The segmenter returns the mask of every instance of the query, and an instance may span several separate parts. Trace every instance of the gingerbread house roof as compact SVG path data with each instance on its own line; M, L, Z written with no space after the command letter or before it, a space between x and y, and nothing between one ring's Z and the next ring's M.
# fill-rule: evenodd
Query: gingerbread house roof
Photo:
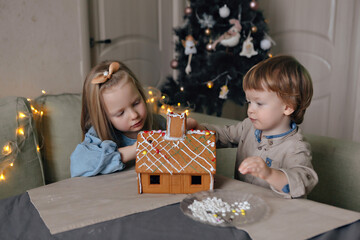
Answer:
M216 156L215 135L213 131L202 131L198 130L184 131L184 134L178 137L169 136L170 128L169 122L176 122L174 121L169 121L180 116L176 115L168 116L168 131L163 131L159 130L155 131L143 131L138 134L137 142L136 163L136 172L141 173L164 173L177 174L181 173L198 174L215 174L216 170ZM183 124L177 123L175 128L179 127L183 128ZM186 122L186 117L182 119Z

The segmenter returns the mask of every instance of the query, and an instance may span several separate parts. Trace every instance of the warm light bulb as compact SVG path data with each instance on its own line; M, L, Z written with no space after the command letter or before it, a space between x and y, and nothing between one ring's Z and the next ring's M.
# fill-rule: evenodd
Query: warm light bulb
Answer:
M165 99L165 96L163 94L162 99Z
M189 110L185 110L186 115L188 116L189 114Z
M171 108L169 108L171 107L167 108L167 112L171 112Z
M40 149L40 148L37 144L37 148L36 148L39 153Z
M0 180L5 180L5 175L4 177L3 172L0 176Z
M180 107L181 105L181 103L176 104Z
M154 93L151 91L148 92L150 96L151 95Z
M10 163L10 165L12 168L14 164L12 163Z
M18 128L17 131L18 134L20 135L24 135L24 129L22 128Z
M184 91L184 87L180 87L180 91Z
M44 112L42 111L41 110L40 115L43 116Z
M273 56L270 52L268 55L271 59Z
M162 104L161 109L165 109L165 105L163 105Z
M213 86L213 81L212 83L211 81L207 83L207 86L210 90Z
M44 90L40 91L43 93L41 94L46 94L46 91Z
M3 155L7 155L11 153L12 151L12 150L9 144L8 144L4 146L3 149L2 153Z
M27 101L30 102L32 100L29 98L27 98Z
M27 116L23 113L21 112L20 111L18 115L20 119L25 118Z
M150 99L151 103L152 103L156 100L153 98Z

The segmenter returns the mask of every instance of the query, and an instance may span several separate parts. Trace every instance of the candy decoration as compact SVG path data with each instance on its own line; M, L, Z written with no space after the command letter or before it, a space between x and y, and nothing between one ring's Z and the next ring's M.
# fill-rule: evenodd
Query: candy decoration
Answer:
M203 201L194 200L193 203L188 206L192 213L193 217L197 218L204 222L207 222L215 224L219 224L223 223L227 221L233 221L236 217L233 215L239 216L240 213L244 217L246 214L246 210L251 210L251 204L247 201L241 202L237 202L230 204L227 202L222 200L221 198L213 197L212 198L208 197L208 198L201 200ZM228 218L225 217L228 216Z

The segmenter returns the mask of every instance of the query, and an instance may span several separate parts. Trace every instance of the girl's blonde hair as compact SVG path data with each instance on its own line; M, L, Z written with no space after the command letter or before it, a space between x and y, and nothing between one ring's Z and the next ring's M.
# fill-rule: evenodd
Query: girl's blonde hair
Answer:
M294 111L290 116L292 121L300 125L303 121L306 108L310 105L313 94L313 90L312 81L310 75L303 65L300 64L294 57L283 55L279 55L263 61L252 67L245 75L243 81L243 90L266 90L276 92L279 97L281 98L284 103L292 107Z
M86 78L83 86L82 101L81 124L83 138L87 131L93 126L98 136L102 141L107 140L111 140L117 143L119 142L115 138L115 130L107 116L104 105L102 94L104 90L117 85L121 81L128 81L132 82L139 92L145 103L147 99L142 86L134 74L126 65L119 61L104 61L92 68ZM120 65L119 70L112 74L110 78L103 83L93 85L92 80L97 77L104 74L104 72L109 70L109 65L114 62L118 62ZM153 122L153 117L148 105L146 103L147 113L147 118L144 125L144 129L150 129Z

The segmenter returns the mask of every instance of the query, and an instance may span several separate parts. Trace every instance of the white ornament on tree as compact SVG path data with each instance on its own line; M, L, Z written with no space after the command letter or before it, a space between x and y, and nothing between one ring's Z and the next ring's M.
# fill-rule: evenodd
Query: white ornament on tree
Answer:
M219 98L222 99L227 99L227 95L229 91L228 87L227 85L223 85L221 88L219 95Z
M223 46L228 47L233 47L237 46L240 40L240 32L242 28L242 27L239 20L235 19L231 19L230 18L229 23L234 25L226 32L217 39L212 45L212 50L214 50L216 49L216 45L220 42Z
M196 41L194 39L192 35L187 35L189 36L186 36L185 40L182 40L182 43L185 49L185 54L189 56L187 65L185 69L186 74L190 74L191 70L191 63L192 55L197 53L197 50L195 46L196 45Z
M225 18L227 18L230 14L230 10L227 6L226 3L224 6L219 9L219 13L220 17Z
M267 50L271 48L272 45L276 45L275 41L267 34L265 32L265 36L263 40L261 40L260 45L260 46L263 50Z
M253 56L258 54L258 52L254 50L254 46L253 46L251 34L249 33L248 37L246 39L243 43L242 50L239 55L242 56L246 56L247 58L251 58Z
M196 13L196 16L201 27L202 28L212 28L216 23L216 21L214 20L212 15L207 15L209 14L204 13L201 19Z

